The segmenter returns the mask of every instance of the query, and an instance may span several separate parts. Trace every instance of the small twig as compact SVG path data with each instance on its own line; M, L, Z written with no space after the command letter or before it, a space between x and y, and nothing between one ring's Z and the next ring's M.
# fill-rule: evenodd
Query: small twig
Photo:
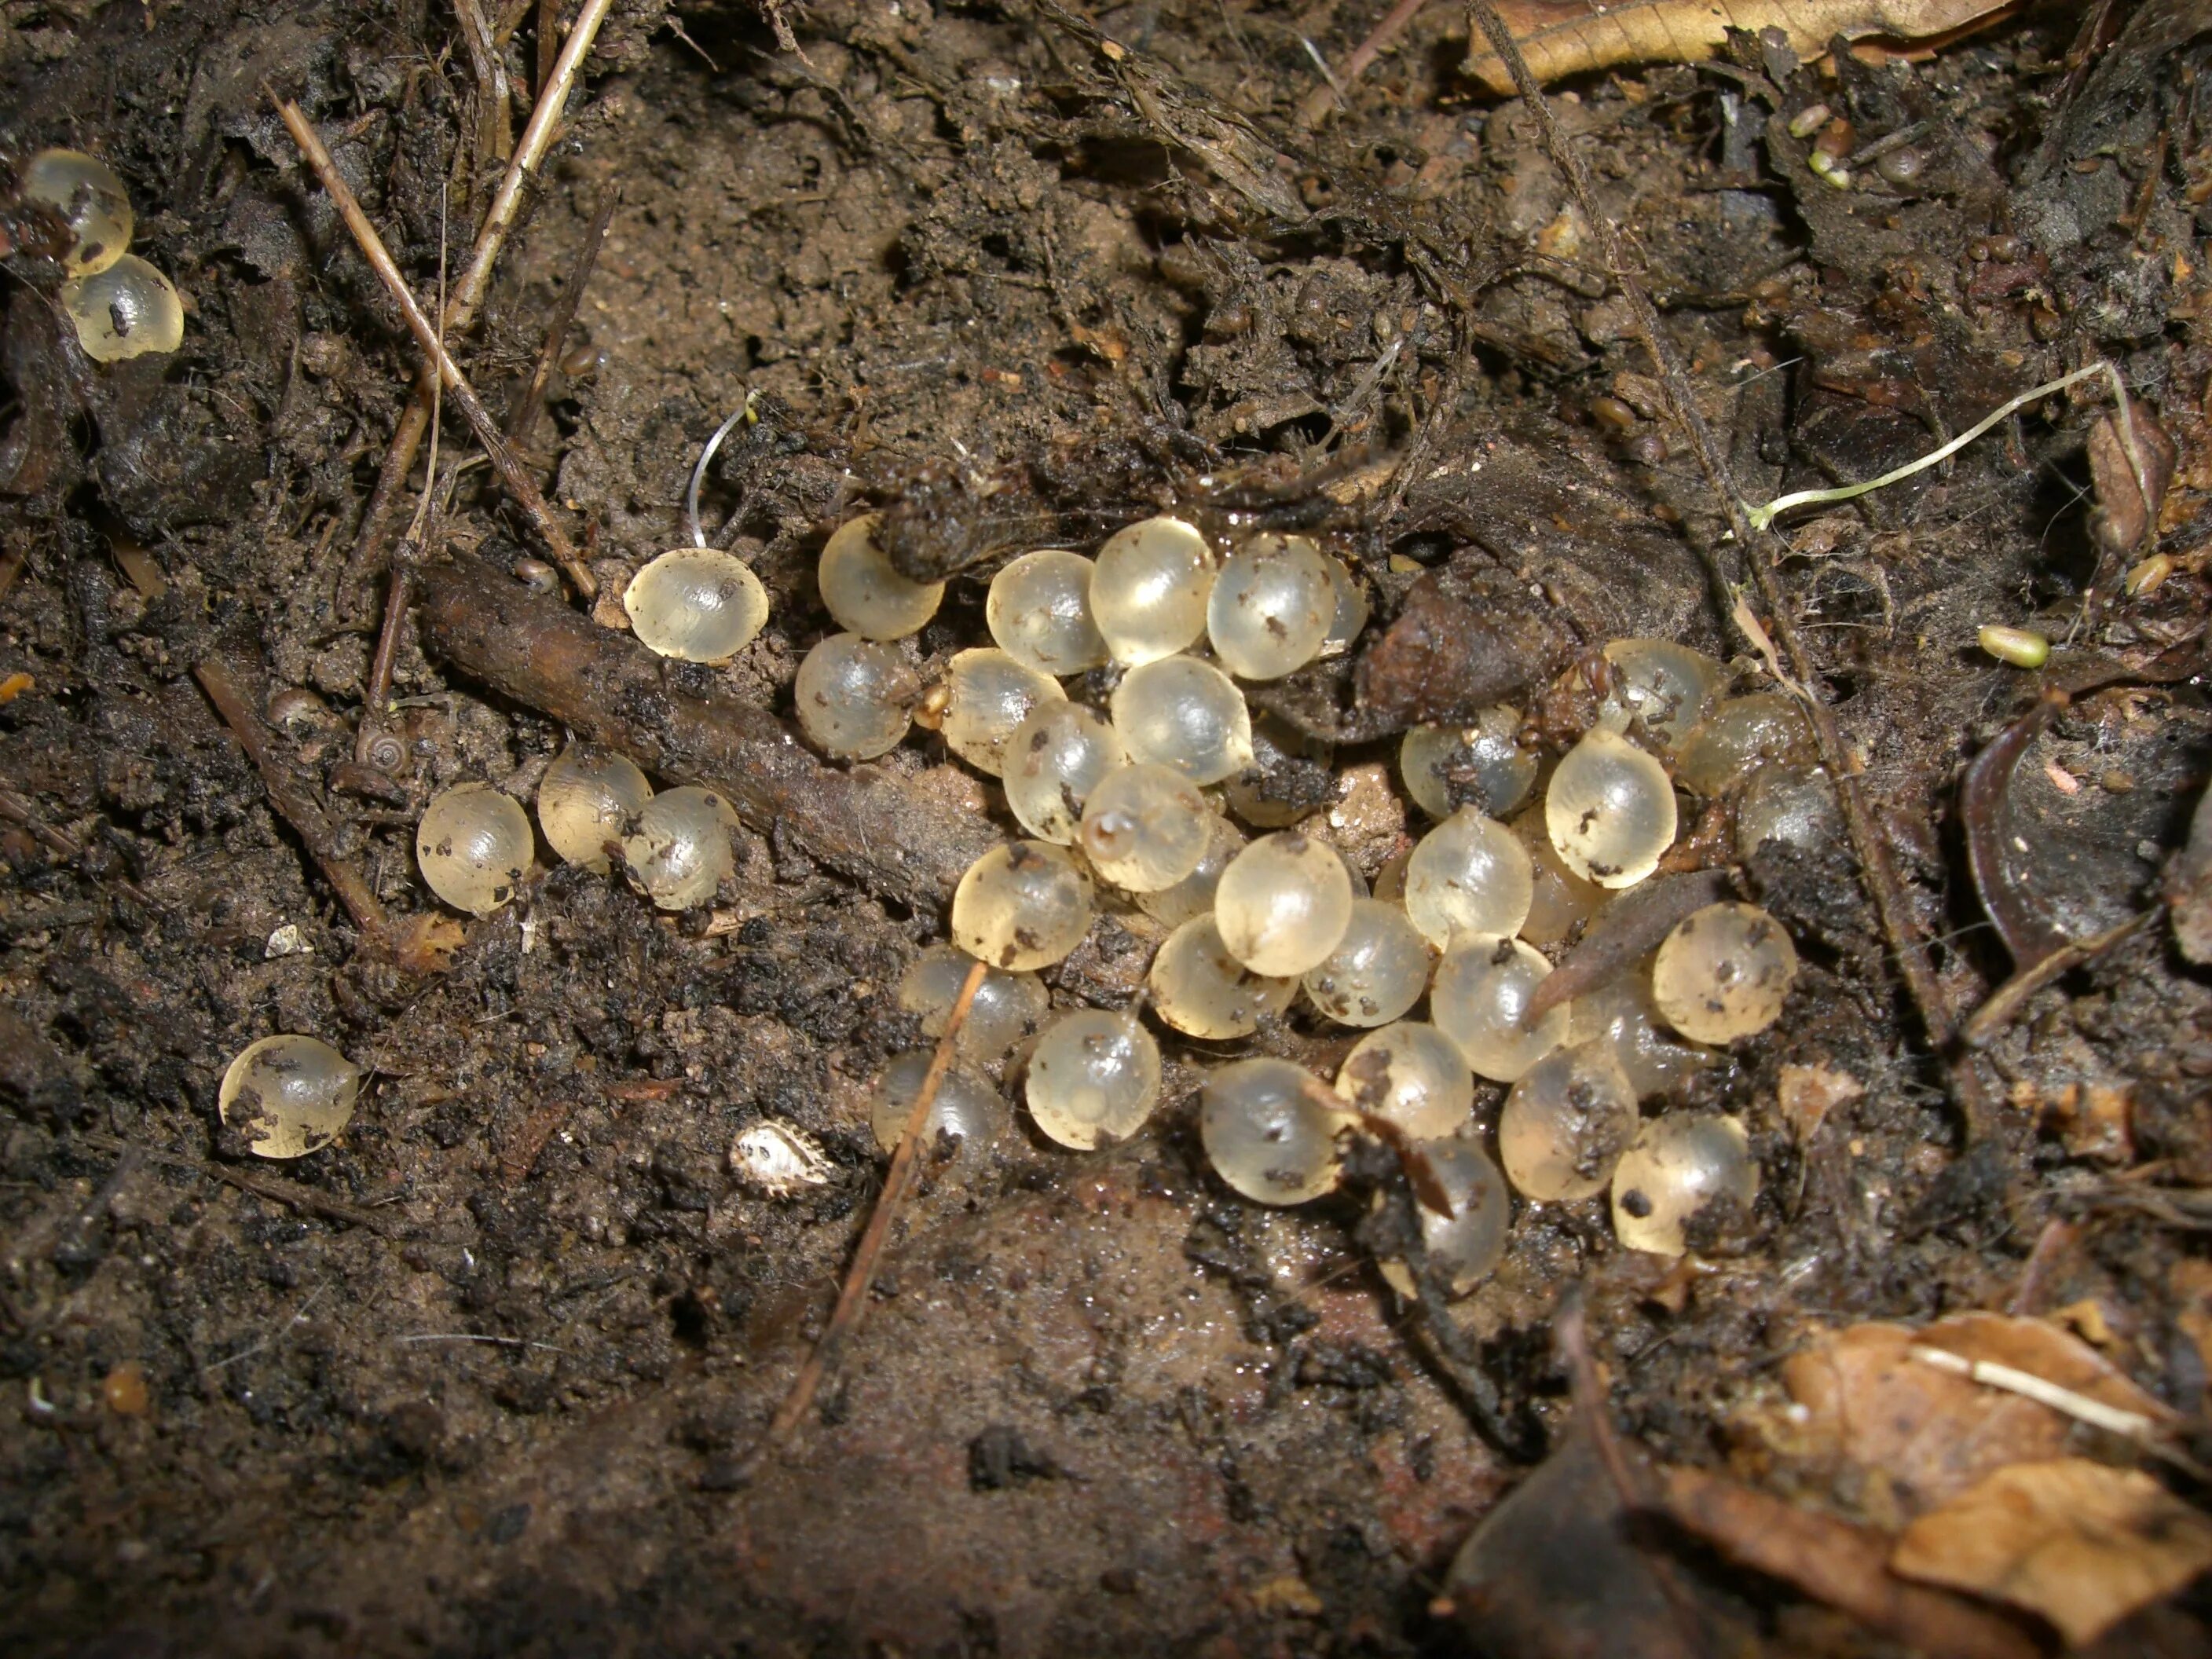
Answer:
M1969 1048L1984 1048L2001 1035L2033 995L2069 971L2088 963L2138 932L2146 923L2162 913L2162 907L2154 907L2086 939L2065 943L2006 981L1965 1023L1960 1036Z
M570 1351L543 1342L490 1334L461 1333L434 1333L398 1336L392 1339L393 1346L434 1343L469 1343L541 1350L567 1355Z
M446 351L430 319L425 316L375 229L336 167L315 130L295 103L280 100L277 111L302 155L333 201L362 252L402 313L425 358L434 366L499 473L508 493L526 514L577 591L587 599L596 595L598 586L532 481L520 465L463 374Z
M212 657L194 667L194 676L258 772L272 805L297 833L359 929L368 939L380 943L390 938L389 917L361 872L338 851L334 828L321 805L276 757L269 744L266 727L248 705L227 664Z
M1333 108L1345 104L1349 89L1427 4L1429 0L1399 0L1346 59L1340 70L1333 77L1310 42L1307 48L1321 66L1327 84L1310 92L1297 108L1297 119L1304 127L1317 125Z
M477 234L470 258L440 319L447 336L464 334L474 319L507 239L520 215L524 188L551 145L576 75L612 6L613 0L583 0L574 23L543 83L543 88ZM414 393L397 427L357 535L351 561L356 571L370 566L381 550L386 524L411 470L429 422L434 374L418 374ZM539 13L540 53L551 29L554 7L548 3Z
M516 451L526 451L541 410L544 392L561 355L613 214L622 198L621 186L611 185L603 194L541 349L528 386L510 412L507 428L507 439Z
M840 1343L858 1324L893 1220L905 1195L926 1126L944 1079L951 1068L959 1033L988 970L981 960L973 963L947 1017L946 1024L908 1115L883 1188L853 1259L831 1318L805 1359L769 1428L765 1443L771 1448L785 1443L815 1398L822 1379Z
M2160 1424L2143 1413L2112 1406L2021 1369L1992 1361L1972 1359L1942 1348L1916 1344L1905 1348L1908 1358L1986 1386L2030 1399L2061 1414L2127 1439L2147 1452L2203 1480L2207 1472L2167 1443Z
M134 1150L149 1161L190 1171L228 1184L260 1197L368 1230L386 1237L396 1236L399 1229L391 1218L330 1198L316 1191L276 1177L262 1176L195 1158L137 1145L102 1133L84 1130L73 1137L78 1143L117 1153Z

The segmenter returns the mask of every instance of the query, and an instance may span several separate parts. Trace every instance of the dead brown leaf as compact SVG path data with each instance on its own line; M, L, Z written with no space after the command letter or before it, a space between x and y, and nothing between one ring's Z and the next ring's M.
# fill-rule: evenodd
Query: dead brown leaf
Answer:
M2008 1466L1906 1528L1891 1555L1890 1566L1906 1577L1975 1592L2033 1612L2046 1619L2075 1644L2087 1644L2127 1615L2178 1590L2212 1565L2212 1521L2174 1498L2147 1474L2074 1457Z
M1811 1139L1831 1110L1862 1097L1866 1085L1851 1073L1830 1067L1785 1065L1780 1068L1778 1093L1779 1109L1801 1146Z
M1823 55L1832 37L1913 40L1948 34L2007 9L2006 0L1630 0L1617 5L1592 0L1499 0L1496 7L1539 82L1625 63L1705 61L1715 54L1733 27L1755 33L1770 27L1784 31L1795 52L1806 59ZM1512 92L1512 79L1477 29L1467 68L1495 92Z

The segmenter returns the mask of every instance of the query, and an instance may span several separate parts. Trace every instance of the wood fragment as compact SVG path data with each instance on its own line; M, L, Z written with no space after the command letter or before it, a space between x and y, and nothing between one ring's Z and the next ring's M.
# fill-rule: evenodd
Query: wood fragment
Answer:
M2008 1026L2032 996L2076 967L2083 966L2129 938L2162 911L2156 906L2084 940L2067 943L2006 981L1966 1021L1960 1035L1967 1046L1975 1048L1987 1048Z
M444 388L462 411L511 496L523 510L580 594L587 599L597 596L597 584L535 484L521 466L462 372L446 350L434 327L421 308L374 227L337 168L320 138L295 103L279 101L278 112L290 135L333 202L363 254L404 315L422 353L442 380Z
M1644 881L1601 911L1584 936L1530 996L1519 1024L1529 1030L1553 1007L1603 988L1654 950L1687 916L1729 896L1728 876L1717 870L1658 876Z
M100 1132L82 1131L73 1138L86 1146L121 1154L134 1154L144 1160L196 1173L264 1198L388 1237L398 1237L402 1231L396 1218L335 1200L308 1188L277 1177L260 1175L183 1154L149 1147Z
M506 430L509 442L517 452L527 451L541 410L544 391L562 350L581 297L588 283L612 215L623 198L617 184L604 191L541 348L530 383L510 411Z
M273 752L266 727L246 699L229 665L219 658L211 658L195 666L193 675L259 774L272 805L296 832L362 934L373 943L386 943L391 936L390 919L359 869L338 850L334 826L315 796Z
M1397 0L1394 6L1344 61L1331 82L1314 89L1299 105L1296 116L1301 126L1315 126L1336 106L1380 54L1389 47L1426 5L1430 0Z
M969 866L1000 839L987 818L939 803L921 789L874 766L835 768L818 760L775 715L718 690L703 677L655 657L630 636L598 626L558 599L534 593L505 573L473 560L418 569L418 626L425 648L462 673L568 726L577 736L623 753L651 774L715 788L755 830L787 835L800 850L883 896L932 913L944 903Z

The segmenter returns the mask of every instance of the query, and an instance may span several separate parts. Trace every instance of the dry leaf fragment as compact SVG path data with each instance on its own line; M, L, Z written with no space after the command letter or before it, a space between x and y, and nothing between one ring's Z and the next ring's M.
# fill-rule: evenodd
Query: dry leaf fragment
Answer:
M1830 1067L1785 1065L1780 1068L1778 1093L1779 1108L1800 1146L1810 1140L1831 1110L1862 1097L1866 1085L1851 1073Z
M2008 9L2009 0L1630 0L1609 5L1595 0L1498 0L1496 8L1540 83L1623 63L1704 61L1714 56L1733 27L1755 34L1768 27L1781 29L1802 58L1821 57L1832 37L1913 40L1948 34ZM1466 68L1495 92L1513 91L1510 76L1477 28Z
M2008 1466L1906 1528L1890 1557L1893 1570L1911 1578L1981 1594L2041 1614L2076 1645L2086 1644L2130 1613L2185 1586L2212 1565L2212 1521L2174 1498L2150 1476L2077 1458Z

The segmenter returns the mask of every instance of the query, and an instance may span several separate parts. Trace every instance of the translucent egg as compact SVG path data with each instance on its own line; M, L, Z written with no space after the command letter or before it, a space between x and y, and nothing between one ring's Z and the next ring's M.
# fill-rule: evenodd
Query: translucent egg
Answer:
M951 659L939 684L931 690L921 708L924 722L936 726L955 754L991 776L1002 775L1008 746L1015 731L1040 706L1065 701L1065 692L1055 679L1024 665L996 647L963 650Z
M1513 1083L1498 1122L1498 1146L1505 1173L1516 1191L1534 1200L1548 1202L1583 1199L1601 1192L1638 1129L1636 1094L1607 1043L1589 1042L1554 1051L1538 1061Z
M910 726L913 709L923 693L919 678L896 647L842 631L815 644L799 665L793 687L795 712L803 733L828 756L842 760L867 760L880 757L896 746Z
M1262 830L1285 828L1302 821L1331 800L1336 779L1332 769L1334 745L1301 732L1273 714L1263 714L1253 722L1253 763L1224 781L1224 793L1230 810L1246 823Z
M536 793L539 823L549 847L565 861L603 871L608 866L608 844L620 844L631 821L653 797L652 786L641 770L625 757L585 745L572 745L548 766Z
M1685 736L1676 753L1677 776L1686 788L1702 796L1717 795L1765 763L1802 765L1815 758L1810 723L1797 699L1784 693L1761 693L1725 700Z
M1043 1022L1049 1011L1049 993L1033 974L989 969L978 988L955 1045L961 1060L985 1066L1003 1058ZM901 1009L918 1018L922 1033L932 1039L941 1037L974 959L951 945L939 944L925 948L902 978L896 994Z
M1207 844L1196 869L1170 888L1135 896L1139 909L1171 928L1200 916L1211 915L1222 870L1248 843L1245 835L1220 814L1209 814Z
M1093 921L1093 887L1089 878L1066 851L1048 842L1026 840L1002 843L981 856L961 878L951 902L951 942L965 951L1005 969L1033 970L1061 960L1080 943Z
M943 583L917 583L899 574L872 539L879 515L870 514L847 522L830 536L821 555L817 578L823 602L841 628L868 640L896 640L916 632L935 615L942 599Z
M1686 1249L1686 1226L1702 1209L1725 1200L1747 1210L1758 1197L1759 1171L1742 1126L1731 1117L1713 1114L1674 1114L1647 1121L1613 1172L1612 1208L1615 1235L1626 1248L1666 1255L1680 1255Z
M1063 846L1075 842L1084 806L1098 784L1109 773L1129 763L1126 748L1109 721L1088 707L1063 700L1040 702L1015 730L1006 745L1002 781L1009 805L1018 820L1034 836Z
M1724 666L1708 654L1670 641L1626 637L1607 643L1602 653L1614 672L1614 697L1626 713L1634 714L1654 740L1670 751L1711 710L1728 678Z
M262 1039L244 1048L228 1065L219 1088L218 1104L222 1122L247 1137L250 1150L259 1157L283 1159L301 1157L330 1144L344 1130L356 1109L362 1073L340 1052L314 1037L287 1033Z
M1366 626L1370 614L1370 605L1364 586L1342 562L1330 556L1326 561L1334 595L1331 624L1319 654L1324 658L1338 657L1349 649Z
M1421 1149L1430 1170L1453 1208L1449 1218L1421 1204L1418 1207L1425 1249L1431 1271L1440 1277L1447 1293L1455 1297L1467 1296L1493 1272L1505 1250L1511 1217L1511 1202L1504 1178L1478 1143L1464 1135L1426 1143ZM1413 1279L1401 1263L1382 1263L1385 1275L1401 1294L1410 1297L1413 1292Z
M51 207L70 232L70 246L60 259L64 272L71 277L89 276L110 269L126 252L134 228L134 214L124 182L106 164L81 151L51 148L36 153L23 168L21 181L21 199Z
M705 788L689 786L657 793L637 815L635 831L623 845L631 876L658 908L682 911L709 902L736 868L730 833L738 823L734 810L722 795Z
M1520 1022L1534 988L1552 971L1549 963L1533 948L1516 939L1465 935L1446 951L1431 989L1431 1021L1455 1043L1477 1076L1510 1084L1567 1038L1571 1004L1553 1007L1529 1030Z
M1599 1041L1609 1046L1639 1099L1667 1095L1696 1072L1717 1062L1720 1056L1709 1048L1682 1042L1662 1027L1650 988L1650 963L1643 963L1572 1000L1568 1041L1574 1044Z
M1400 769L1408 794L1432 817L1442 821L1460 807L1471 806L1490 817L1502 818L1518 809L1534 787L1540 769L1536 757L1519 746L1520 712L1502 703L1480 712L1467 727L1415 726L1406 733L1400 748Z
M1626 888L1649 878L1674 841L1678 823L1674 790L1662 763L1619 735L1593 729L1561 760L1550 781L1545 804L1547 830L1561 860L1571 872L1607 889Z
M1211 914L1201 914L1180 924L1157 951L1147 978L1155 1010L1164 1023L1185 1035L1212 1042L1251 1036L1265 1018L1282 1014L1297 991L1297 980L1255 975L1227 951Z
M1214 557L1204 537L1194 526L1171 517L1154 517L1124 528L1108 539L1098 553L1091 590L1091 611L1096 624L1115 660L1133 666L1174 655L1195 641L1206 628L1208 595L1214 578Z
M1158 1100L1162 1066L1157 1042L1132 1014L1100 1010L1083 1010L1065 1016L1046 1030L1029 1060L1026 1094L1031 1116L1043 1133L1061 1146L1086 1152L1125 1140L1144 1125Z
M58 292L86 355L98 363L110 363L145 355L173 352L182 343L185 318L181 299L167 278L155 266L137 256L126 253L112 264L93 275L70 279Z
M1328 561L1310 538L1264 533L1250 538L1223 563L1207 599L1207 631L1215 653L1231 672L1249 680L1272 680L1300 668L1317 656L1335 618L1338 596Z
M1352 1120L1327 1105L1328 1093L1306 1070L1285 1060L1257 1057L1224 1066L1210 1076L1202 1092L1200 1121L1202 1145L1213 1168L1231 1188L1249 1199L1272 1205L1299 1204L1334 1190L1340 1171L1335 1137Z
M1398 905L1371 898L1355 898L1346 932L1328 957L1303 975L1307 995L1322 1013L1340 1024L1358 1027L1382 1026L1399 1018L1414 1006L1426 989L1433 958L1425 940Z
M623 601L637 639L659 655L708 664L725 662L757 636L769 614L767 595L754 572L732 554L713 548L680 548L661 554L642 568L626 587Z
M1407 916L1430 942L1443 950L1459 934L1512 935L1523 925L1534 898L1533 868L1526 849L1509 829L1470 806L1455 811L1417 844L1407 866L1404 904Z
M1336 948L1349 925L1353 896L1346 866L1330 845L1296 831L1280 831L1258 839L1235 857L1224 872L1215 896L1215 920L1229 952L1255 973L1294 978L1321 964Z
M1004 1138L1011 1128L1011 1114L996 1088L956 1062L944 1075L924 1124L924 1139L919 1150L934 1149L942 1135L960 1142L963 1153L983 1151ZM897 1055L886 1066L872 1093L870 1121L878 1146L887 1153L896 1151L934 1056L931 1049L916 1049Z
M1109 708L1114 725L1133 758L1174 766L1200 785L1215 784L1252 765L1255 757L1250 717L1243 693L1221 670L1188 657L1171 656L1131 668L1111 695Z
M1607 903L1612 895L1568 868L1552 843L1540 804L1522 812L1508 825L1530 855L1533 886L1530 910L1520 930L1520 937L1543 950L1565 943Z
M1454 1043L1432 1024L1401 1020L1371 1032L1352 1048L1340 1069L1335 1091L1367 1115L1385 1119L1414 1139L1425 1140L1452 1135L1468 1122L1474 1107L1473 1081L1467 1062Z
M1098 878L1131 892L1157 891L1181 881L1196 868L1209 842L1211 811L1196 787L1182 774L1170 768L1139 763L1110 772L1091 793L1083 812L1079 842Z
M1653 999L1661 1014L1679 1032L1695 1042L1723 1044L1767 1029L1779 1016L1797 971L1797 957L1787 930L1765 909L1747 903L1724 902L1702 908L1679 924L1660 945L1652 969Z
M1107 663L1109 653L1091 612L1090 593L1094 568L1091 561L1071 551L1047 549L1023 555L1004 566L990 582L986 608L987 624L997 646L1025 665L1051 676L1070 676Z
M1767 764L1755 770L1735 803L1735 843L1739 859L1748 861L1764 842L1772 841L1810 852L1837 844L1844 832L1833 786L1825 769Z
M418 865L426 882L439 898L454 908L478 916L489 915L511 900L532 864L534 842L529 821L522 808L509 797L480 782L453 787L433 798L418 825L416 845Z

